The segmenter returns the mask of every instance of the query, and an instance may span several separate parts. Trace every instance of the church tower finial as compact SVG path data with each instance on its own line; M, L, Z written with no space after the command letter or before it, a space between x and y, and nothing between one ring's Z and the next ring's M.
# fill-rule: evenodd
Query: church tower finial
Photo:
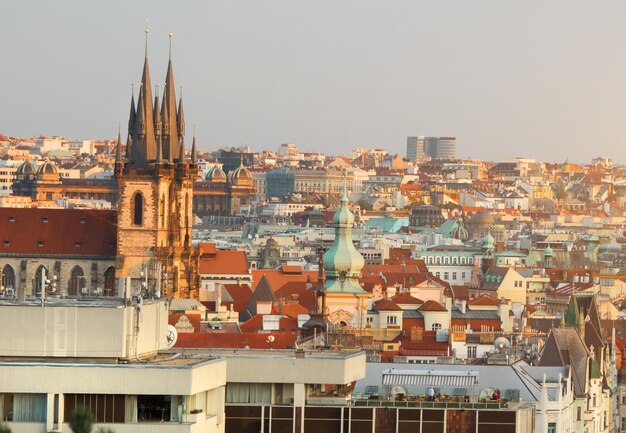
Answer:
M173 32L169 32L168 37L169 35L169 59L171 62L172 52L172 42Z
M145 25L145 30L144 28L145 36L145 57L147 60L148 54L148 36L150 29L149 31L148 25L148 21L146 18Z
M185 132L185 125L183 105L183 86L181 83L180 88L180 92L178 108L177 113L177 120L178 132L180 136L184 136Z
M117 137L116 156L116 162L121 162L121 122L118 122L118 133Z
M191 163L196 165L197 161L197 157L196 138L196 126L194 123L193 128L193 137L191 155Z
M132 167L143 169L148 167L148 161L153 161L156 157L156 144L154 122L152 93L147 53L147 39L149 31L146 24L146 48L144 64L141 83L133 125L131 132L132 146L131 152L133 160Z

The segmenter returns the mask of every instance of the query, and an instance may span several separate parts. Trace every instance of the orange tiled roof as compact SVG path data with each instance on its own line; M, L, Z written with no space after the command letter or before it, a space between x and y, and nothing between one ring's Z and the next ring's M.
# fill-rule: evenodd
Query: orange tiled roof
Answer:
M287 274L283 273L282 269L262 269L252 270L253 281L252 288L255 290L264 275L274 292L283 287L286 283L295 281L304 282L308 280L315 282L317 277L317 270L302 270L302 272L298 274Z
M484 294L480 296L475 298L473 298L468 300L467 305L474 306L498 306L502 303L499 300L487 294Z
M373 305L373 310L376 311L402 311L402 309L394 302L386 299L382 299L378 301Z
M447 311L445 307L439 303L433 300L427 300L422 306L417 309L420 311Z
M211 275L241 275L248 274L248 267L245 252L236 250L218 250L213 254L202 254L199 261L199 268L200 274Z
M0 208L0 252L28 256L51 255L88 256L100 256L115 257L117 241L117 212L110 210L78 209L15 208Z

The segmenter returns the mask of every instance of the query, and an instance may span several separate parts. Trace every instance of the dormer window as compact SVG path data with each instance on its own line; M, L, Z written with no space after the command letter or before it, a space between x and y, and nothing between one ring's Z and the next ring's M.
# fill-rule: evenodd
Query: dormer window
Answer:
M49 222L48 217L44 217L43 219L42 217L42 222L45 224Z
M9 222L13 223L14 221L15 223L15 216L9 216Z
M86 224L86 219L87 218L84 217L80 218L80 224Z
M38 247L43 247L44 245L44 241L38 241L37 244Z
M5 240L4 242L4 246L6 247L10 246L10 240Z
M82 244L82 242L80 241L76 241L75 243L75 247L78 248L80 248Z

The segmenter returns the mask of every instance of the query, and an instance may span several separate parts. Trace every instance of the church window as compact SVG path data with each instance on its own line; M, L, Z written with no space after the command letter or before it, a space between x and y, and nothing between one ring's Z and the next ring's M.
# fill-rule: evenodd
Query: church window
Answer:
M115 284L115 268L111 266L104 273L104 296L114 296Z
M85 278L83 269L79 266L75 266L71 271L70 278L68 285L68 296L76 296L80 295L85 287Z
M137 226L143 225L144 199L143 195L139 192L136 192L133 198L133 224Z
M2 288L5 290L9 288L14 289L15 289L15 273L13 269L9 264L5 265L2 271Z
M33 292L39 294L41 293L41 290L44 285L45 281L47 278L48 270L42 265L40 265L37 269L35 275Z
M477 346L467 346L467 358L474 359L472 358L476 358L477 352Z
M161 227L165 227L165 196L166 195L162 194L161 199L161 207L160 211L161 221Z

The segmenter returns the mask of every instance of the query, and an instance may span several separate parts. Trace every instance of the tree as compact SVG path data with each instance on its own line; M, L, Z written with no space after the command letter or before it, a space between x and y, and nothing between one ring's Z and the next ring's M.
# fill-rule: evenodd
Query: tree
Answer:
M0 433L12 433L10 428L4 424L0 424Z
M69 418L70 427L73 433L91 433L94 421L93 415L89 409L85 407L80 407L73 411Z

